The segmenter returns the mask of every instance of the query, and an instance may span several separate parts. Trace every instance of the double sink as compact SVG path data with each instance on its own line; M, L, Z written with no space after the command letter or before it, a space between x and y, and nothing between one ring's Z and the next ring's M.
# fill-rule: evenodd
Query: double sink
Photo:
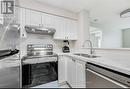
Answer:
M98 56L92 55L81 53L75 53L77 54L73 54L75 55L87 58L97 58L101 56Z

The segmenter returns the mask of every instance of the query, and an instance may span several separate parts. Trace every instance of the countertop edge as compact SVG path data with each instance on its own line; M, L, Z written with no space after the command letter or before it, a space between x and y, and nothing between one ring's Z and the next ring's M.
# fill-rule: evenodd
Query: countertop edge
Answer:
M90 58L86 58L79 56L71 54L73 53L68 53L64 54L66 53L57 54L60 56L67 56L72 57L76 59L87 63L88 62L92 63L105 67L113 70L114 69L116 71L126 74L130 75L130 70L127 70L124 68L123 67L121 68L118 67L113 65L113 66L109 64L101 63L103 62L98 62Z

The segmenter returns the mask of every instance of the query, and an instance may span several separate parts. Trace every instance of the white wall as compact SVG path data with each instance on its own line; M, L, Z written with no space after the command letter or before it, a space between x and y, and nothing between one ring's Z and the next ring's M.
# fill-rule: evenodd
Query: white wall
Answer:
M90 22L89 11L85 10L82 10L79 14L79 25L78 36L78 40L77 40L75 48L77 49L81 49L84 41L90 39L90 34L89 30L90 26Z
M102 40L101 47L104 48L122 48L122 33L121 29L102 29Z
M122 29L119 28L114 26L108 25L110 26L99 25L95 25L93 26L92 24L92 27L97 28L97 29L102 31L102 35L101 48L122 48L122 40L123 42L122 37ZM90 29L92 29L91 27ZM93 30L95 30L94 28Z
M125 29L130 28L129 22L129 18L125 19L120 18L120 20L117 20L115 17L115 21L112 22L111 19L108 23L100 25L99 28L101 28L103 32L103 38L102 47L105 48L122 48L122 34L121 29Z
M123 32L123 47L126 48L130 48L130 29L125 29L121 32Z

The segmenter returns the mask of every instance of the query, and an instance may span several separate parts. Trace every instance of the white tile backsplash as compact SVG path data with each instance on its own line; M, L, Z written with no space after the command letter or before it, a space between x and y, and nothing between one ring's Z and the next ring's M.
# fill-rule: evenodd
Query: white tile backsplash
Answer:
M5 49L12 49L12 48L16 48L19 49L19 45L20 45L20 38L19 35L20 34L19 31L16 29L9 28L7 31L5 31L6 30L6 28L0 28L0 48L1 50L5 50ZM5 33L5 34L2 34ZM5 31L5 32L4 32Z
M54 41L53 36L48 35L44 35L40 34L42 35L38 34L27 34L27 38L21 39L21 44L20 42L21 46L20 44L21 52L21 57L25 55L26 55L27 51L27 45L30 44L53 44L54 48L54 52L57 53L61 53L62 52L63 42L62 40L55 40ZM70 45L71 53L73 51L75 43L74 41L70 41Z

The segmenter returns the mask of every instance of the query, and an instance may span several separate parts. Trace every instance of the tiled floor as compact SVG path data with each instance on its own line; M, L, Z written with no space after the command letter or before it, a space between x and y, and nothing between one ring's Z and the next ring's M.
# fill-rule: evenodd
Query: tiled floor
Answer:
M58 86L58 82L56 81L53 82L41 85L34 87L33 88L68 88L68 86L66 85L58 87L60 86Z

